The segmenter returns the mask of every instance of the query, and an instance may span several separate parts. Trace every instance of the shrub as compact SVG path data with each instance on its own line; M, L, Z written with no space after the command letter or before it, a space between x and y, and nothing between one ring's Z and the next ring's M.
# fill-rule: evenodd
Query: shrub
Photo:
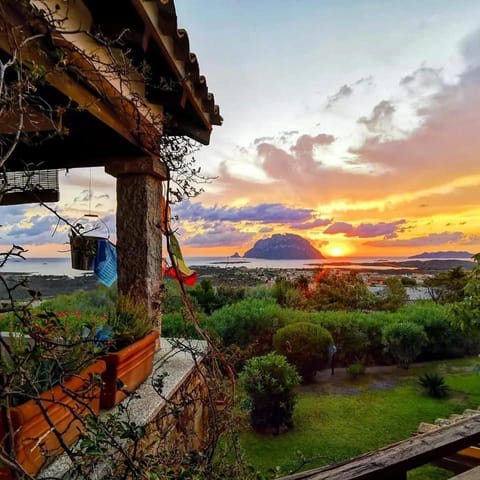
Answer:
M181 311L184 307L184 302L178 285L177 280L169 278L163 278L163 285L161 306L162 316L168 313L173 313ZM196 300L190 297L194 301L195 305L197 304Z
M400 278L402 284L406 287L415 287L417 284L416 278L403 276L403 277Z
M408 295L405 286L399 278L395 277L390 277L385 280L385 286L376 301L376 308L382 310L393 312L397 311L398 309L408 301Z
M425 390L429 396L436 398L444 398L448 395L449 391L448 387L445 383L444 377L436 373L427 373L419 377L419 383Z
M213 312L206 323L218 333L226 346L235 344L243 348L254 343L258 343L258 351L269 351L271 348L271 341L273 334L278 328L284 324L282 309L271 300L267 300L245 299L235 304L226 306Z
M308 320L327 329L335 340L335 344L337 348L336 359L337 364L345 366L356 362L360 359L365 362L378 364L388 362L388 358L385 352L382 337L382 329L385 323L391 318L391 314L380 312L374 312L366 314L357 312L326 311L324 312L317 312L309 314Z
M215 291L209 279L204 279L193 288L188 291L189 295L194 298L204 313L211 314L217 307L217 300L216 296Z
M328 359L328 346L334 343L332 337L326 329L312 323L306 322L297 322L286 326L278 330L273 338L273 342L275 350L286 357L290 363L296 366L304 381L310 381L315 375L317 371L326 366Z
M223 285L219 285L216 289L216 304L215 309L220 308L226 305L230 305L238 302L244 299L246 295L246 289L243 287L236 287Z
M273 296L278 304L287 308L301 308L306 304L305 291L300 288L297 288L295 283L283 277L277 277L274 285L272 289Z
M251 299L264 300L270 300L274 299L273 294L273 290L271 287L264 285L258 285L260 286L246 288L245 293L245 298Z
M111 307L115 305L117 298L117 291L116 286L107 287L101 285L94 290L89 291L81 290L68 294L62 294L42 302L41 308L46 311L53 312L75 312L101 315L107 313Z
M413 323L422 326L427 336L427 341L424 345L420 357L423 360L429 360L463 356L478 353L478 347L480 343L478 341L479 335L474 333L469 335L465 335L458 326L452 325L448 316L448 310L446 306L435 303L431 301L425 301L421 302L416 302L400 309L395 316L397 320L414 322Z
M366 368L364 364L362 363L356 363L349 365L346 370L346 371L348 375L351 379L355 379L360 376L365 374Z
M374 296L369 291L365 282L357 273L351 272L345 275L340 275L331 271L320 271L315 278L315 285L312 291L309 295L308 303L311 308L315 310L345 310L352 311L370 308L374 303Z
M240 383L247 394L251 402L250 417L251 425L257 431L265 433L269 432L278 434L293 426L292 417L294 406L296 402L296 397L293 391L294 387L299 384L300 378L293 366L288 363L286 357L273 353L264 356L252 358L246 362L244 368L239 377Z
M388 325L383 329L383 338L387 349L400 366L408 368L410 363L415 360L420 353L424 344L427 342L427 337L422 327L411 322L401 322Z
M180 312L174 313L169 313L162 315L162 336L165 337L177 338L200 339L201 337L193 323L185 319L185 315Z

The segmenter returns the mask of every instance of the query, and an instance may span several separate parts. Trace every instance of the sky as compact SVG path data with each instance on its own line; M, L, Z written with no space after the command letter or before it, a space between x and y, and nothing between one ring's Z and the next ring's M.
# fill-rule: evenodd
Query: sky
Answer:
M241 255L258 240L276 233L296 233L310 240L325 256L407 256L427 251L450 250L480 252L480 2L474 0L301 0L175 0L179 26L188 30L191 50L197 54L201 70L225 120L223 126L214 128L210 144L195 154L203 172L212 177L201 195L175 206L180 242L186 256L228 256L238 251ZM0 244L20 243L29 249L31 256L63 256L68 229L61 225L55 231L56 219L38 206L0 207ZM115 238L115 181L100 169L77 169L61 175L61 214L74 221L90 209L101 216ZM92 189L87 188L92 174Z

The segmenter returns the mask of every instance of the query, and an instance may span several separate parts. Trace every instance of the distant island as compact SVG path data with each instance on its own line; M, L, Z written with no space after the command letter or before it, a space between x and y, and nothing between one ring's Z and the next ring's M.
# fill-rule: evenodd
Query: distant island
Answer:
M305 239L299 235L291 234L274 234L271 237L259 240L254 244L253 248L244 253L244 258L257 258L279 260L292 260L315 259L323 259L324 257L319 250L315 248Z
M445 259L472 258L473 254L469 252L463 251L437 251L435 252L424 252L420 254L408 257L408 258L413 259Z

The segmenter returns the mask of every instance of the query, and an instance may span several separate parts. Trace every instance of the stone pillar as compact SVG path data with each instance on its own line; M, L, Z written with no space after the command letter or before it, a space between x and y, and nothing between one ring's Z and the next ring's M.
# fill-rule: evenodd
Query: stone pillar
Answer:
M158 328L160 331L160 297L162 258L161 204L162 194L162 182L167 176L167 170L165 166L157 157L144 157L126 161L113 161L105 167L106 172L117 178L117 212L116 216L117 234L118 280L118 289L120 294L128 296L135 302L144 305L151 316L155 319Z

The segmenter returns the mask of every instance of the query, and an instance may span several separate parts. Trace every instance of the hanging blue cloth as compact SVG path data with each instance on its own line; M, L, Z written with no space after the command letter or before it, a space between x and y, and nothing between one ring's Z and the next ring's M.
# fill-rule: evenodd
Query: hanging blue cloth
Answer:
M110 243L108 239L98 239L97 244L97 252L93 262L93 267L96 278L103 284L109 288L117 279L117 260L116 247Z

